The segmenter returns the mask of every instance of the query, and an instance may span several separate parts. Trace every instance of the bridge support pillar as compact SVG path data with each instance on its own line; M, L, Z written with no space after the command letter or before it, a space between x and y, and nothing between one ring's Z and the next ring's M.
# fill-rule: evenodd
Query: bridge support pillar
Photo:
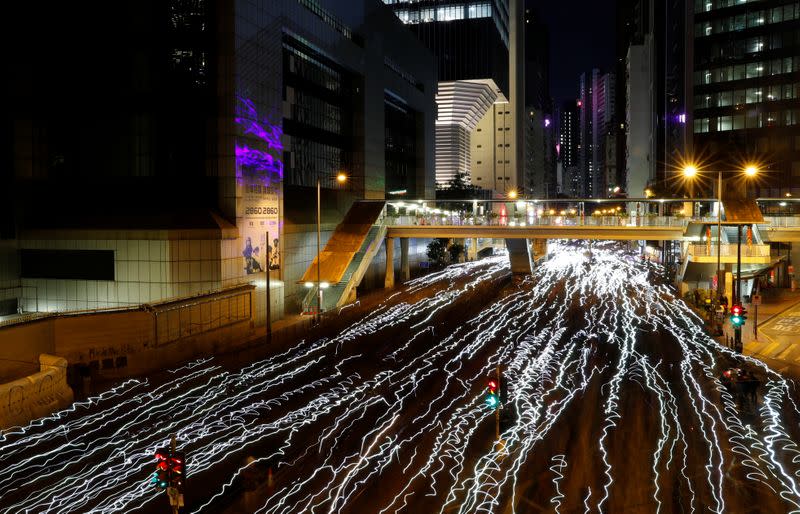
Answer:
M401 281L404 282L410 280L409 250L409 238L400 238L401 262Z
M542 239L538 238L532 240L532 248L533 254L532 256L534 261L537 259L545 256L547 251L547 239Z
M385 244L386 263L385 274L385 288L393 288L395 284L394 279L394 238L390 237L385 237Z
M467 250L467 260L472 261L477 260L478 242L478 238L470 238L469 243Z
M516 275L519 274L531 274L532 271L528 243L526 239L505 239L506 246L508 250L510 264L512 273Z

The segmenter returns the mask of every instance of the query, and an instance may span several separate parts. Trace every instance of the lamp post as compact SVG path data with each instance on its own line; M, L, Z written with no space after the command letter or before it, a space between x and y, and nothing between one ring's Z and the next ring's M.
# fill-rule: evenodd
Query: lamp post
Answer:
M321 318L322 292L321 283L321 199L321 177L318 176L316 184L317 188L317 245L317 278L316 282L317 292L317 309L315 317L315 322L319 322ZM347 175L341 172L336 175L336 181L340 184L344 184L347 179Z
M722 173L741 173L747 178L755 177L759 172L758 168L754 165L747 165L744 169L738 170L718 170L717 187L717 198L718 202L717 213L718 242L717 247L717 289L712 306L712 313L716 313L716 309L719 305L721 296L720 293L721 282L720 278L721 264L721 223L722 201ZM737 255L737 281L735 291L735 301L739 302L740 296L740 275L741 259L740 254L741 232L741 227L739 224L738 228ZM685 178L691 181L696 178L699 172L697 166L690 164L683 168L682 172ZM736 327L735 336L740 341L741 336L740 329Z

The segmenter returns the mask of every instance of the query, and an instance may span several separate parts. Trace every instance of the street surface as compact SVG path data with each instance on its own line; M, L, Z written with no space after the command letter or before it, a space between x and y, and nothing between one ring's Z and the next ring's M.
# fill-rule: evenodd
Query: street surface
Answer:
M660 281L659 268L608 244L562 245L527 278L510 278L504 256L461 265L412 281L370 310L351 307L341 313L342 328L334 337L304 341L278 355L236 369L209 358L189 364L161 379L129 380L71 409L0 436L0 513L89 512L170 512L165 493L157 493L149 483L156 448L165 446L172 432L188 458L187 512L310 513L431 513L518 512L699 513L800 512L800 412L795 386L750 357L738 357L702 332L702 321ZM508 392L503 412L502 446L495 440L495 413L484 403L486 383L500 365ZM753 371L760 382L756 404L720 383L719 376L733 366Z

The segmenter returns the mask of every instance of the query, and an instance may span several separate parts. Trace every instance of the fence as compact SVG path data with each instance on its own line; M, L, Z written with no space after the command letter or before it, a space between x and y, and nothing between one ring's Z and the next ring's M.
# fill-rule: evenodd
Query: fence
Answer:
M770 246L762 244L752 244L754 245L741 244L741 257L770 257ZM702 244L691 244L689 250L691 255L699 257L715 257L717 254L717 244L708 245ZM722 244L720 248L720 255L723 257L737 257L737 244Z
M451 212L447 214L425 213L421 215L386 216L386 224L392 226L416 226L423 225L446 226L584 226L635 226L683 227L687 225L690 219L683 216L640 216L596 215L582 216L575 214L553 215L544 215L474 216Z
M189 303L180 303L154 309L155 321L156 346L166 344L187 337L234 324L251 320L252 304L251 290L247 289L195 300Z

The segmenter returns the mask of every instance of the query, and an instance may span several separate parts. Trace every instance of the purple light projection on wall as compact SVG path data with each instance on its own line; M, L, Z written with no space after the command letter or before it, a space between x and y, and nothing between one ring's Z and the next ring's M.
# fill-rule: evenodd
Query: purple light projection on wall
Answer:
M547 127L549 127L551 123L551 122L550 118L545 118L544 122L544 126Z
M235 148L236 163L253 171L269 174L265 178L270 181L270 175L277 175L278 181L283 179L283 163L281 159L283 148L281 141L282 126L271 124L265 120L259 121L258 113L252 101L237 95L238 104L237 109L239 115L234 119L235 123L241 126L243 134L252 136L266 145L266 150L254 148L242 141L237 142Z

